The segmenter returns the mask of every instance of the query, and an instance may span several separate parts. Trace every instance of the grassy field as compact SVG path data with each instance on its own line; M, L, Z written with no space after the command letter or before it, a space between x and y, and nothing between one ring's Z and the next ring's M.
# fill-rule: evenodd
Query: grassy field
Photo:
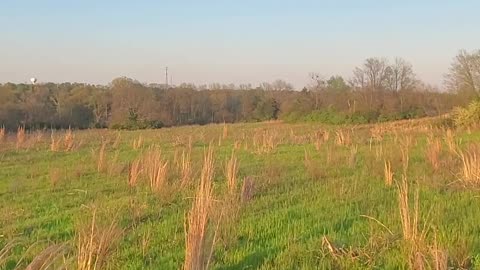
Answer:
M388 269L480 269L480 149L476 144L480 139L478 130L446 130L433 127L429 119L375 125L336 127L300 124L268 123L213 125L138 131L97 130L19 133L0 135L0 269L14 269L57 269L64 265L68 269Z

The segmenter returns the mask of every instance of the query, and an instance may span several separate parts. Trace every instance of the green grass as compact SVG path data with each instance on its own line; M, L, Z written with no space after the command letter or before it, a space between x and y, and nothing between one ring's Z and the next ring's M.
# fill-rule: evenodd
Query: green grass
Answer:
M236 152L240 163L239 180L251 175L255 181L255 194L253 200L241 205L238 218L224 217L219 226L225 226L226 233L220 233L215 247L211 269L408 269L408 252L402 237L396 186L386 187L383 178L383 158L377 160L374 152L380 143L373 143L370 151L368 126L356 128L352 140L359 147L355 164L349 164L350 146L335 146L333 129L327 142L317 152L312 141L294 142L292 136L308 135L326 127L302 124L259 123L228 125L229 137L218 145L218 139L222 134L223 125L214 125L142 131L120 131L121 142L117 150L111 147L118 131L77 131L75 141L83 143L76 151L52 153L49 149L49 136L27 149L15 149L13 133L7 142L0 143L0 249L11 239L20 239L23 243L14 249L3 268L11 270L22 256L26 256L24 265L49 244L67 242L72 247L71 256L75 253L75 232L79 223L92 215L88 207L96 206L104 220L116 219L125 232L118 246L108 260L108 269L180 269L183 265L185 242L184 223L194 195L194 187L160 194L152 194L144 179L134 190L127 186L128 163L141 155L142 150L153 144L160 146L163 155L173 163L174 151L182 147L173 144L177 137L186 142L190 135L193 139L193 170L197 179L201 168L203 152L211 140L215 148L216 170L214 183L217 205L221 206L226 187L224 166L231 153L235 139L248 143L248 150L243 146ZM447 147L443 144L440 170L434 172L425 157L426 135L423 131L410 131L416 142L410 152L409 180L418 184L420 192L421 224L427 220L430 229L426 242L433 243L434 231L440 247L448 252L450 267L480 267L480 193L475 187L465 187L456 182L459 165L457 158L448 153ZM261 128L277 132L280 145L271 153L254 153L252 142L253 134ZM94 152L100 148L102 136L110 141L107 150L107 160L111 161L118 151L118 168L111 174L97 172ZM386 158L391 160L397 181L401 177L400 146L393 133L389 133L382 142ZM324 236L340 247L360 253L359 257L343 256L333 257L321 243ZM480 140L480 132L475 131L470 134L458 131L457 138L463 146ZM52 187L49 176L50 169L60 169L61 177L57 186ZM304 165L305 150L311 155L315 173L311 173ZM141 150L132 150L132 141L141 135L145 141ZM179 181L177 173L170 168L170 182L175 183ZM377 223L361 215L373 217L390 229L393 235ZM332 160L327 163L327 146L332 149ZM149 234L147 246L141 246L144 236ZM444 131L431 131L437 136L443 136ZM26 251L33 243L36 247Z

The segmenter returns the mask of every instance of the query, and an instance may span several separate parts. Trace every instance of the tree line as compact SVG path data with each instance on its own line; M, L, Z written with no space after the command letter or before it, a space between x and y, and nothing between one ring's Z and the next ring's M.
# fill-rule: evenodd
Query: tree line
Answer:
M234 122L260 121L278 119L289 121L318 121L332 124L355 123L365 123L439 115L448 112L454 107L466 105L472 98L478 97L480 89L480 51L468 52L462 51L455 57L444 83L450 91L441 92L424 84L417 79L411 64L400 58L389 61L384 58L369 58L353 70L353 76L348 80L340 76L333 76L326 78L314 73L310 74L311 83L299 91L295 91L290 83L281 80L261 84L257 87L247 84L238 86L217 84L205 85L182 84L177 86L168 86L151 84L147 85L125 77L115 79L107 86L73 83L47 83L35 85L6 83L0 85L0 125L12 130L20 126L28 128L119 128L126 129L155 128L181 125Z

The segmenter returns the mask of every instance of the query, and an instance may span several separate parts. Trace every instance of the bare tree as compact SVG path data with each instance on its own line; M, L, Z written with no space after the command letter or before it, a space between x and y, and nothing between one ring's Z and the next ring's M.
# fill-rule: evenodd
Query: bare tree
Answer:
M309 74L310 80L309 88L313 95L315 101L315 105L314 106L315 110L318 110L320 105L320 91L321 91L325 89L327 84L323 77L323 76L318 73L313 73L313 72Z
M446 76L446 84L449 90L458 92L461 91L466 91L474 93L478 96L480 89L480 50L470 53L462 49L454 59L449 72Z
M271 84L267 82L264 82L259 85L260 89L264 90L265 91L271 91L273 88Z
M354 70L354 77L352 81L356 87L364 88L368 88L371 90L379 90L384 88L387 84L388 77L390 70L388 62L385 58L367 58L362 67L356 67Z
M358 67L356 67L353 72L353 77L350 82L350 83L354 88L358 88L362 89L366 87L366 78L364 70Z
M370 58L365 60L364 67L364 71L365 71L369 86L374 90L378 90L382 89L385 85L388 78L389 68L387 60L384 58Z
M292 84L289 83L280 79L277 79L271 84L272 88L272 90L277 91L289 91L293 90L293 88Z
M316 91L323 90L326 86L326 82L322 75L318 74L320 73L315 73L313 72L309 74L310 84L309 82L308 88L312 91Z
M416 83L416 77L413 71L412 65L403 59L401 58L396 58L393 64L387 68L387 89L394 91L409 90L414 88Z

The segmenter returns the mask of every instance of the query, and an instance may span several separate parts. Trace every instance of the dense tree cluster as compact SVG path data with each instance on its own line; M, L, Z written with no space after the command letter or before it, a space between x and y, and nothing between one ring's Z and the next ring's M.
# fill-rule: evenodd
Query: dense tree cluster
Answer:
M390 65L387 60L379 58L371 58L366 60L362 66L355 68L352 79L346 80L340 76L333 76L326 80L317 74L311 74L312 83L300 91L294 91L292 85L281 80L270 83L264 83L255 88L250 85L228 85L214 84L207 86L198 86L187 84L167 88L161 85L146 85L127 78L116 78L107 86L102 86L74 83L55 84L51 83L32 85L7 83L0 86L0 124L10 129L16 129L20 124L29 128L78 128L103 127L131 129L182 125L283 119L293 121L311 120L332 123L362 123L411 118L442 114L457 106L467 104L469 96L461 95L461 91L439 92L422 84L416 79L411 65L402 59L397 59ZM469 61L470 73L465 70L464 57L471 54L461 52L452 66L448 85L462 91L469 87L472 92L478 91L478 52Z

